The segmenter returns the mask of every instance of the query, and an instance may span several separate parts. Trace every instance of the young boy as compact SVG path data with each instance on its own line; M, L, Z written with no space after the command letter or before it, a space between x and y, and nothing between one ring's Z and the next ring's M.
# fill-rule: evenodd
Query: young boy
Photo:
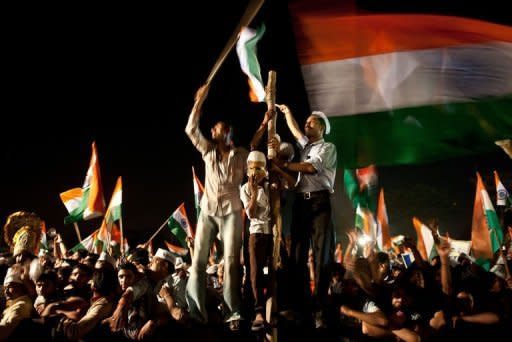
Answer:
M250 234L249 239L250 275L252 289L255 302L255 317L252 324L252 330L257 331L263 329L265 324L264 315L265 300L264 295L264 274L263 270L265 266L270 265L269 259L272 254L272 232L270 226L270 207L268 185L265 181L267 176L265 155L259 151L251 151L247 160L248 178L248 182L243 185L241 189L241 197L247 216L250 221L249 230Z

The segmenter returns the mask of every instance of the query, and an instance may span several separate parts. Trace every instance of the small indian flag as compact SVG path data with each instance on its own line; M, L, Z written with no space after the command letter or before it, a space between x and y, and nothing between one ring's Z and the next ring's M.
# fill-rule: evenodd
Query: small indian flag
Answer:
M172 233L178 240L183 247L187 247L186 241L186 237L192 237L191 232L190 224L187 216L184 203L182 203L175 211L169 219L168 221L168 225Z
M239 59L242 71L247 75L250 88L250 98L252 102L263 102L265 99L265 91L262 80L260 66L257 57L257 44L265 32L265 26L262 24L257 31L248 27L244 27L241 31L237 44L236 49Z
M373 214L370 209L358 205L356 211L355 224L356 228L357 228L373 240L376 238L377 231L377 227L375 219Z
M202 197L204 193L204 187L198 177L196 176L194 167L192 167L193 179L194 197L194 201L196 212L196 219L200 218L199 217L200 211L200 204Z
M389 250L391 247L391 240L389 228L389 224L387 211L384 196L384 191L382 188L379 195L379 198L377 212L377 243L380 250L385 251Z
M494 171L494 175L496 187L496 197L497 195L496 202L497 206L510 206L512 203L510 196L504 185L503 185L497 172L498 171Z
M189 249L178 246L177 246L166 241L164 241L169 251L177 256L185 256L188 254L188 250Z
M98 233L98 229L90 235L72 248L69 250L72 252L82 249L86 250L90 252L94 252L94 249L97 243L98 238L97 237Z
M503 240L503 233L500 225L499 220L491 201L482 181L481 176L477 172L477 185L474 204L471 241L472 241L472 249L474 257L478 260L492 259L495 252L497 252L499 249Z
M102 216L105 211L105 203L101 181L99 162L95 142L92 142L92 154L89 167L86 176L84 183L81 189L75 188L59 194L70 215L64 218L64 223L66 224L94 218Z
M426 261L430 261L433 257L437 255L437 251L435 247L433 234L431 230L423 223L417 218L413 216L413 224L417 234L417 248L422 258Z
M112 241L112 230L114 222L121 219L122 192L122 178L118 177L108 208L100 228L99 236L100 240L105 241Z

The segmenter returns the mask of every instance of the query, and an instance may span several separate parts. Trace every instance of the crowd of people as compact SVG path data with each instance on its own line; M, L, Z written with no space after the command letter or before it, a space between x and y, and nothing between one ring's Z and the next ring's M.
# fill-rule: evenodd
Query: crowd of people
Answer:
M331 216L331 204L337 160L336 147L323 139L330 129L328 118L322 112L312 112L301 130L288 106L277 105L298 145L298 157L294 158L294 148L277 137L271 140L268 147L277 151L276 156L269 161L259 149L264 131L278 111L268 110L248 149L233 146L233 129L224 122L218 122L211 130L211 139L207 139L198 128L203 105L208 93L208 85L200 88L185 131L205 163L205 184L195 236L185 257L159 247L155 253L144 244L121 256L110 248L101 251L82 249L66 251L57 237L50 250L40 249L30 226L21 226L12 239L11 250L0 257L0 273L3 277L2 315L0 322L0 341L35 338L39 340L166 340L179 338L217 340L214 334L200 336L196 333L207 326L222 326L227 336L243 336L245 330L263 338L271 339L278 327L292 327L289 332L278 333L280 340L302 340L315 335L338 341L381 340L410 341L464 338L500 338L512 336L512 277L510 271L512 252L509 235L487 269L480 267L471 256L463 253L454 258L450 252L450 238L442 236L432 226L437 256L424 261L411 238L406 238L381 251L372 240L361 240L357 229L348 233L349 243L343 256L340 245L336 248ZM287 239L272 203L282 200L282 207L291 194L294 198ZM510 216L504 215L504 227L512 226Z

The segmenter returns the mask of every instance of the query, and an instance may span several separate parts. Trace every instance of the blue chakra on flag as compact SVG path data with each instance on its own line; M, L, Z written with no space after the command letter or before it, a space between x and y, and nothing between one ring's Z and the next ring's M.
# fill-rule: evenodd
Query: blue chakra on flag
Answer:
M499 189L497 193L497 196L498 200L506 200L506 199L508 195L507 191L505 190L507 189Z
M186 227L187 225L187 224L186 220L182 218L180 222L180 223L182 227Z

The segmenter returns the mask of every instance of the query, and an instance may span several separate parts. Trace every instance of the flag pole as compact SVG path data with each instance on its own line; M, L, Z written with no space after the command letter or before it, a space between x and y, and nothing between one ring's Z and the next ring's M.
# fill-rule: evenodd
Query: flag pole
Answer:
M146 247L167 224L170 218L169 216L169 218L165 220L162 224L150 238L144 245L146 245Z
M267 321L272 325L272 341L277 342L278 338L277 321L276 315L278 311L277 304L277 284L276 273L281 264L280 255L280 250L282 223L280 197L280 188L271 186L270 191L271 224L273 232L273 240L274 244L273 248L272 263L271 285L273 289L271 299L266 303L271 305L267 312ZM268 111L275 111L276 91L276 71L270 70L268 74L268 79L266 89L266 102ZM267 136L269 142L276 136L276 115L273 115L271 120L269 120L267 128ZM268 146L267 155L269 160L277 158L277 151ZM271 183L278 183L277 175L272 171L271 176Z
M121 242L120 249L122 258L125 254L124 241L124 236L123 223L122 216L121 214L119 220L120 224L120 228Z
M75 222L73 222L73 225L75 229L75 231L77 235L78 239L81 244L82 240L78 224Z
M248 26L259 10L263 4L264 0L251 0L246 10L241 19L221 53L213 67L207 79L206 84L210 84L226 58L238 39L242 27Z

